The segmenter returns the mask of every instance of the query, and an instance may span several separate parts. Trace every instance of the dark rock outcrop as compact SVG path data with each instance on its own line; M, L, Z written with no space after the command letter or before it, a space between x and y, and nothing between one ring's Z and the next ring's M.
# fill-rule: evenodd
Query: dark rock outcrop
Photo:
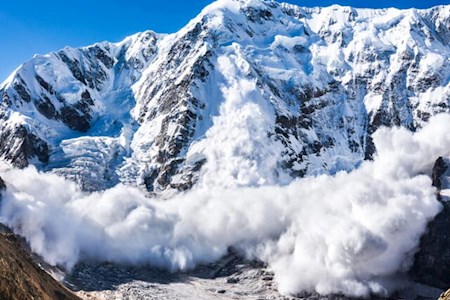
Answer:
M450 203L446 202L441 202L443 206L442 211L429 224L427 232L421 239L419 252L415 255L415 259L413 267L410 272L410 274L414 280L420 283L443 289L447 289L450 284ZM433 184L438 190L438 197L440 200L439 191L441 188L441 180L446 171L449 166L442 157L437 160L432 173Z
M0 177L0 192L6 189L6 185L3 179Z
M439 157L434 166L432 172L432 176L433 186L437 188L439 192L440 191L442 187L442 177L448 169L449 167L446 163L443 157Z
M49 148L46 142L45 142L35 135L29 132L25 126L21 125L12 130L8 129L0 132L0 155L17 167L23 168L29 165L29 159L36 157L42 162L45 163L49 161Z

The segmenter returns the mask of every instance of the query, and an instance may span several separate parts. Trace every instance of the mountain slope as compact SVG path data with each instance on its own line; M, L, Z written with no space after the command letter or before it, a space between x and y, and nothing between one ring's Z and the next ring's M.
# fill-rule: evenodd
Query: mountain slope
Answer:
M18 299L67 300L80 299L64 288L33 262L31 256L22 249L20 244L13 235L0 232L0 298L13 300Z
M157 37L155 33L149 31L132 36L117 44L112 44L106 42L79 49L66 48L57 52L42 56L36 56L30 61L22 65L2 86L2 108L1 153L6 160L19 167L23 167L32 162L46 169L50 169L75 179L80 170L84 170L80 183L87 189L95 189L110 184L107 177L110 170L109 164L114 164L113 156L125 154L128 141L118 139L120 132L130 130L134 125L129 113L135 104L131 88L145 66L154 56ZM89 168L95 166L97 174L90 173ZM74 144L77 149L75 154L72 150ZM89 138L94 135L99 138Z
M432 115L449 111L450 82L450 5L424 10L373 10L334 6L326 8L306 8L260 0L220 0L205 8L202 13L177 33L165 36L147 32L135 35L118 44L102 43L79 49L68 49L34 58L20 67L1 86L2 104L1 153L4 160L22 168L31 162L44 170L58 173L77 181L87 190L98 190L123 182L152 192L189 189L204 174L201 184L209 186L254 186L288 181L292 178L353 169L374 153L370 135L381 126L400 125L413 130L422 126ZM207 176L221 171L220 176Z

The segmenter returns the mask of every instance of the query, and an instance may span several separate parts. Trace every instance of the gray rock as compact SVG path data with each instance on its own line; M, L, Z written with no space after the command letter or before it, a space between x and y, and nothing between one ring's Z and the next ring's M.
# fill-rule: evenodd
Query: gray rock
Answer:
M450 234L448 229L450 228L450 203L441 201L443 208L441 212L437 215L435 219L430 222L426 234L421 238L420 249L415 256L414 264L410 272L413 279L417 282L442 289L447 289L450 284ZM433 169L432 177L434 186L438 188L438 192L442 187L442 181L443 177L450 165L448 160L441 157L437 161Z

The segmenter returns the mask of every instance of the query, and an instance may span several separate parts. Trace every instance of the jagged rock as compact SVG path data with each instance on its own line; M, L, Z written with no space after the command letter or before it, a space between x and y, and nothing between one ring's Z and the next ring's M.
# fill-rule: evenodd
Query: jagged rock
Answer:
M448 169L449 167L446 163L443 157L439 157L434 166L432 172L432 182L433 186L437 188L439 193L440 189L441 191L442 185L442 177Z
M29 165L29 159L36 157L42 162L45 163L49 161L49 148L47 144L34 134L28 132L27 128L20 124L19 126L9 129L0 132L0 155L17 167L23 168Z
M448 230L450 227L450 203L441 201L443 208L441 212L430 222L427 231L421 239L420 248L414 259L414 264L410 272L411 276L418 282L424 284L442 289L448 288L450 281L450 234ZM444 160L441 156L436 162L432 174L433 184L439 191L442 186L441 182L442 178L449 166L448 162Z
M1 206L3 197L2 192L6 189L6 185L3 179L0 176L0 208ZM0 222L0 233L4 232L4 228L3 230L2 225Z
M0 177L0 191L1 191L6 189L6 185L3 179Z

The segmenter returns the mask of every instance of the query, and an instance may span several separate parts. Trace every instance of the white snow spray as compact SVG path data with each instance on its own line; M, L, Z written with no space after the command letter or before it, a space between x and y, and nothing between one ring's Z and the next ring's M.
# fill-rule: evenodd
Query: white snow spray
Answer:
M410 265L411 257L427 224L441 209L428 174L438 156L450 155L450 115L438 115L416 134L401 128L382 128L373 135L378 154L373 162L366 162L354 172L297 180L286 186L266 186L250 188L207 189L200 187L166 201L146 198L139 190L121 185L100 193L85 194L73 183L55 175L41 173L32 167L22 170L13 170L0 174L9 187L3 195L0 221L28 240L33 251L41 255L51 264L60 264L70 268L80 260L86 258L136 264L147 263L175 271L191 268L198 264L215 261L227 253L227 249L232 246L268 263L275 273L275 278L282 293L290 294L302 291L316 291L322 294L341 293L352 296L366 296L372 293L384 294L388 292L382 282L385 277L407 269Z

